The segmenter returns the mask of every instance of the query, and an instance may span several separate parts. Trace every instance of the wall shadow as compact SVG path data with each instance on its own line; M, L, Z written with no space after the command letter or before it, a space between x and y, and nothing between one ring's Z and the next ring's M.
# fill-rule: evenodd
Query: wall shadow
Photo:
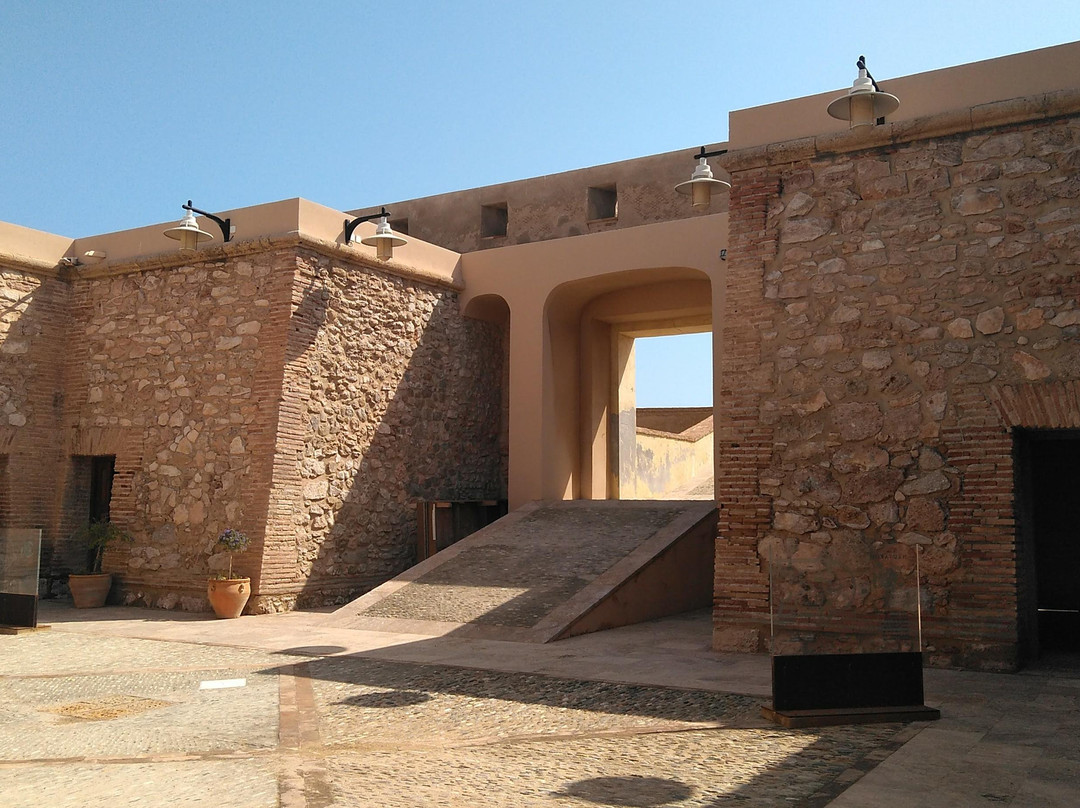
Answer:
M293 660L259 672L267 674L291 674L298 666L305 678L356 686L358 698L345 700L355 706L366 706L365 700L378 701L371 688L385 693L390 703L399 697L405 704L414 698L408 694L422 693L431 698L448 695L526 705L673 721L711 722L730 728L760 727L762 722L758 715L760 698L708 691L688 690L642 685L576 680L544 674L507 672L422 663L394 661L355 656L321 657L298 665ZM286 649L276 653L283 655L295 654L295 649ZM398 646L414 649L424 642Z
M544 674L499 672L443 665L379 660L358 656L341 656L270 668L260 673L303 676L314 682L334 683L323 694L326 709L355 708L354 721L395 721L394 710L402 710L401 719L417 729L402 729L415 743L428 731L445 743L446 732L462 728L462 743L469 744L470 732L480 732L485 746L493 743L493 732L508 743L542 739L569 744L600 739L609 744L626 744L627 755L610 754L625 772L625 761L647 759L633 775L605 776L605 756L589 752L597 777L565 780L546 794L556 798L571 798L598 805L654 808L691 801L712 807L748 804L779 804L823 808L900 746L912 735L903 724L859 725L788 731L760 719L760 698L717 692L569 679ZM545 725L543 712L536 727L522 709L531 707L670 722L651 731L610 724L578 727L574 718L567 719L573 730L558 723ZM475 729L461 697L482 701L481 715L505 715L506 725ZM671 739L671 764L663 756L637 752L639 743L663 743ZM696 773L707 772L692 782L678 771L684 765ZM775 752L781 738L793 743L797 750ZM528 728L518 735L516 722L526 722ZM701 722L707 726L679 726L679 722ZM412 650L423 642L398 647ZM706 774L714 766L716 777Z
M423 501L504 500L506 485L501 439L506 333L498 324L465 318L459 310L457 293L365 267L328 267L325 259L307 258L308 288L295 307L289 326L284 387L294 392L295 415L281 418L280 435L299 435L303 453L298 461L296 536L298 605L343 603L390 579L416 562L417 504Z

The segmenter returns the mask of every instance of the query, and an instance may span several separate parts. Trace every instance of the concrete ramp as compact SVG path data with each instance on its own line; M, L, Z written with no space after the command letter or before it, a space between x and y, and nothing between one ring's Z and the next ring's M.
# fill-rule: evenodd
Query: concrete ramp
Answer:
M714 502L660 501L569 501L528 504L442 551L330 615L326 622L337 627L440 636L445 634L537 643L630 624L711 605L716 509Z

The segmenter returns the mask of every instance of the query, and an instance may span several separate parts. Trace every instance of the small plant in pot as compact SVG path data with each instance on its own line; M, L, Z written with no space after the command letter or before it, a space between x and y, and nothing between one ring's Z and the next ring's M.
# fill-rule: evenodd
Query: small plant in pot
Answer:
M100 607L104 605L111 587L112 579L111 573L102 573L102 564L106 548L113 543L134 541L132 535L117 525L106 520L91 522L73 533L73 540L84 545L86 549L86 574L69 574L68 584L76 608L89 608Z
M233 577L233 555L245 551L250 543L249 537L241 531L228 527L219 535L216 546L224 548L228 555L228 572L222 571L208 580L208 599L217 618L235 618L240 616L250 596L250 577Z

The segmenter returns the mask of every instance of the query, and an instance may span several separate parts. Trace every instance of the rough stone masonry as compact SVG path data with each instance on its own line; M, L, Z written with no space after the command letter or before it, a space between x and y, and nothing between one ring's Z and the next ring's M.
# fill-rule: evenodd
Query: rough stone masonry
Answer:
M1011 427L1080 427L1080 123L1076 93L1061 93L903 124L860 141L857 131L732 154L731 263L724 316L723 395L717 410L721 521L717 555L715 645L723 649L763 649L769 642L769 560L773 565L772 609L785 620L776 651L871 651L903 645L888 623L891 615L914 615L915 547L920 553L926 651L935 663L1011 669L1017 663L1019 597L1014 507Z
M174 266L111 266L105 274L45 280L13 269L4 273L4 354L0 358L0 396L6 419L0 449L9 474L20 469L36 476L18 502L2 503L16 520L44 527L46 572L78 571L80 550L68 538L86 514L74 480L83 456L115 455L111 517L134 533L135 544L108 552L105 569L119 574L122 601L165 608L206 609L205 578L229 563L214 543L222 529L234 526L252 535L252 548L235 559L236 570L252 578L252 610L273 610L343 600L407 568L415 542L415 502L420 499L485 499L506 496L499 451L503 338L497 327L461 316L454 286L404 271L350 260L333 247L292 243L254 243Z

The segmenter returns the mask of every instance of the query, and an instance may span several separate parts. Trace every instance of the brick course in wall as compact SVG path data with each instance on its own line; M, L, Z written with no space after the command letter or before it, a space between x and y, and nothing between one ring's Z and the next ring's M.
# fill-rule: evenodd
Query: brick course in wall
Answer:
M70 287L52 273L43 275L13 267L0 267L0 454L5 456L0 484L4 490L4 527L41 529L43 538L42 569L46 574L56 567L64 568L69 561L60 539L64 531L56 508L63 491L56 470L61 455L60 418L63 404L62 371L67 338L64 322Z
M1040 120L976 129L969 115L961 132L943 134L941 122L917 122L872 135L873 148L857 149L856 133L729 156L731 241L720 365L722 385L717 424L721 514L717 551L714 644L718 649L764 650L770 646L769 603L770 579L777 652L864 651L914 644L915 547L920 555L924 645L932 662L1008 670L1019 664L1018 581L1012 452L1014 427L1080 427L1077 388L1080 370L1080 123L1072 96L1036 106Z

